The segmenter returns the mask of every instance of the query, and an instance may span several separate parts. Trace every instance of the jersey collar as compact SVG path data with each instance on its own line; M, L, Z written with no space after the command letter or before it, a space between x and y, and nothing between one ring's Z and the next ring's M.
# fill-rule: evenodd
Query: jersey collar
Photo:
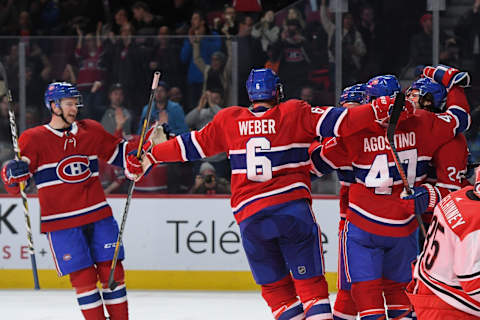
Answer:
M51 132L60 137L63 137L65 132L66 131L62 131L52 128L47 124L43 126ZM73 122L69 131L72 135L76 135L78 131L78 126L76 122Z

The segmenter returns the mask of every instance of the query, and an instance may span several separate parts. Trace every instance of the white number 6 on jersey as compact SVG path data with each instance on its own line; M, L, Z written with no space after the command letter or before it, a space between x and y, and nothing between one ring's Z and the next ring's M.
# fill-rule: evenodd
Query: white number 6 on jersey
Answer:
M265 156L258 156L256 152L267 151L271 149L271 145L269 140L263 137L255 137L257 138L252 138L247 142L246 147L247 176L248 179L252 181L261 182L266 181L272 179L272 165L270 159Z

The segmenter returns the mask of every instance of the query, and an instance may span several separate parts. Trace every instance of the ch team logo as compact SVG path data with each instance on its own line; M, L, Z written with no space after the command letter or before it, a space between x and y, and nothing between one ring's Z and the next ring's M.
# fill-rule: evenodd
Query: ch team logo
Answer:
M78 183L87 180L92 174L92 173L89 167L90 162L87 156L75 155L66 158L59 162L56 169L57 176L64 182L69 183Z

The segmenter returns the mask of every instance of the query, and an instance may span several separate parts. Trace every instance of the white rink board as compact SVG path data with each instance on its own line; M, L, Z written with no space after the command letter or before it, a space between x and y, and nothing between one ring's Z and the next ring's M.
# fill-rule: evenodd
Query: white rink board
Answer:
M205 270L248 271L249 269L240 241L239 230L230 208L230 200L222 198L134 198L131 202L124 237L126 253L125 265L128 270ZM1 197L0 202L0 269L30 269L23 210L20 198ZM326 271L336 272L337 264L338 199L314 199L313 208L322 230L322 239L325 255ZM39 232L39 209L38 198L33 197L28 199L29 204L38 269L54 269L47 238ZM108 201L112 207L116 219L120 223L125 203L125 198L109 198Z

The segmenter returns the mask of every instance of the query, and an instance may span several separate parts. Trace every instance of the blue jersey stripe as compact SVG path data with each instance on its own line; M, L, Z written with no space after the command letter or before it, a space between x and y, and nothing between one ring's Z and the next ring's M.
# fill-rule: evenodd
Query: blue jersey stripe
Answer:
M126 142L124 140L117 145L117 152L116 156L111 163L113 165L124 168L125 166L124 162L125 146Z
M337 170L337 175L339 180L343 182L354 183L356 182L354 172L349 170Z
M460 109L456 108L449 108L448 111L452 113L458 120L458 126L455 131L456 135L463 132L468 129L469 123L469 115L464 111Z
M46 168L38 171L33 174L33 175L36 185L40 185L44 183L60 180L56 172L56 167L52 167L54 168ZM98 159L90 159L89 162L89 168L92 174L98 172Z
M191 133L184 133L180 135L185 148L186 158L190 161L198 160L202 158L200 154L194 144L191 138Z
M429 161L425 160L422 160L417 162L416 171L416 177L420 177L428 173ZM356 167L354 167L355 177L356 177L362 181L365 182L366 176L367 176L370 169L364 169ZM395 165L392 166L389 166L389 177L393 177L393 181L400 181L401 177ZM403 163L402 166L405 172L407 172L408 164Z
M305 162L309 160L308 148L291 148L291 149L279 151L270 152L266 152L262 151L256 152L255 156L265 156L271 161L272 167L275 167L287 164L294 163ZM247 169L246 157L246 153L243 154L230 154L230 162L232 170L239 169Z
M330 110L324 117L322 120L319 130L322 137L331 137L335 136L335 132L334 131L336 124L343 112L347 112L345 108L332 107Z

